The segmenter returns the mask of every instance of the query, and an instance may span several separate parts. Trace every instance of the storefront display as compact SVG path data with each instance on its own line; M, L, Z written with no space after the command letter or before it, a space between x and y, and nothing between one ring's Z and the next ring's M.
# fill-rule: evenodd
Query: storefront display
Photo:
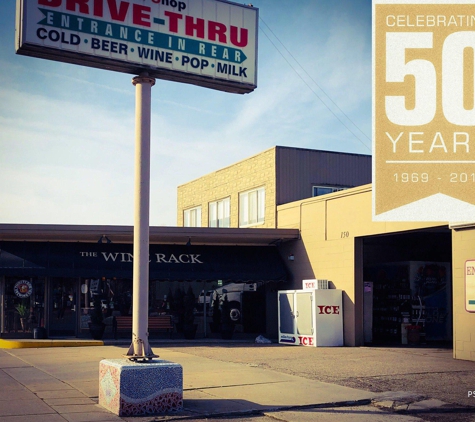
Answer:
M113 243L47 242L16 242L0 241L0 293L4 292L1 317L1 337L33 337L35 328L45 328L47 337L85 337L90 335L90 323L95 300L99 301L103 320L112 332L113 316L132 316L133 272L132 244ZM150 250L149 316L171 313L173 305L168 297L184 289L183 281L192 287L196 298L201 290L216 288L219 279L225 284L231 282L253 282L282 281L287 279L287 272L275 246L230 246L222 247L216 246L160 245L152 244Z
M20 337L26 334L32 334L34 329L38 327L43 327L45 322L44 307L45 283L43 278L29 277L31 278L10 277L6 277L4 284L3 316L2 321L2 333L6 333L13 337Z
M409 261L402 262L382 264L366 268L365 280L373 281L373 341L401 343L410 337L415 337L415 330L419 336L419 341L452 341L452 308L450 263L441 262ZM412 333L404 332L406 326L413 327Z

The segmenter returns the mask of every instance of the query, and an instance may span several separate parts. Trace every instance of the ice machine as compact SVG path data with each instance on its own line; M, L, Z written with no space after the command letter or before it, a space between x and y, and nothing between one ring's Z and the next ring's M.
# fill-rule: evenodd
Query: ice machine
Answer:
M343 323L342 290L334 289L310 289L308 290L287 290L278 292L279 334L279 343L290 345L311 346L315 347L322 346L343 346Z

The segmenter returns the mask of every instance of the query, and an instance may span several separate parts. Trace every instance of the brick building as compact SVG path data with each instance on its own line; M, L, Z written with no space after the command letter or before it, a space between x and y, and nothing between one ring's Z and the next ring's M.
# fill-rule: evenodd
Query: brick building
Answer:
M276 146L256 155L187 183L178 187L177 226L220 227L253 227L274 228L278 226L276 209L277 205L369 183L371 179L371 156Z

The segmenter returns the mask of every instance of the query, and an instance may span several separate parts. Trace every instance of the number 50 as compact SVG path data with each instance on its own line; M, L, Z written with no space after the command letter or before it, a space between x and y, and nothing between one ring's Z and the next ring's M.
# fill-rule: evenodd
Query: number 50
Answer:
M386 82L404 82L405 75L413 75L415 79L415 108L410 110L405 108L405 96L386 96L385 101L386 115L391 122L398 125L418 126L430 123L435 116L437 103L436 69L431 61L420 59L416 59L406 62L405 57L405 50L412 48L433 48L433 32L387 32L386 37ZM442 107L444 115L448 122L456 125L475 126L475 108L468 110L464 108L464 102L463 71L464 67L463 58L465 48L471 48L475 50L475 31L464 31L453 33L447 36L443 44L442 53Z

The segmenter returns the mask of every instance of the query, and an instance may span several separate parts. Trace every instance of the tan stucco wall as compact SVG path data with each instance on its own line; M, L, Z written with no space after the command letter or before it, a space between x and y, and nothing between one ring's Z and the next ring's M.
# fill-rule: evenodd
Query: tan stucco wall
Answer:
M452 230L452 251L453 295L454 347L453 351L454 358L475 361L475 313L470 313L465 310L465 261L475 259L475 227L465 230Z
M372 197L371 184L332 194L278 206L278 228L301 228L301 240L290 245L285 243L282 248L283 257L293 252L295 259L288 264L294 280L294 288L301 288L301 280L310 278L329 279L335 288L344 290L344 330L345 346L355 346L363 344L362 321L362 249L361 236L397 232L437 226L442 224L412 223L389 223L372 221Z
M183 211L190 208L202 206L202 227L208 227L208 203L230 197L230 227L235 228L239 227L239 193L264 186L266 191L265 223L255 226L261 228L276 228L276 175L275 162L276 148L274 147L259 154L185 184L178 187L177 196L177 226L183 226Z

